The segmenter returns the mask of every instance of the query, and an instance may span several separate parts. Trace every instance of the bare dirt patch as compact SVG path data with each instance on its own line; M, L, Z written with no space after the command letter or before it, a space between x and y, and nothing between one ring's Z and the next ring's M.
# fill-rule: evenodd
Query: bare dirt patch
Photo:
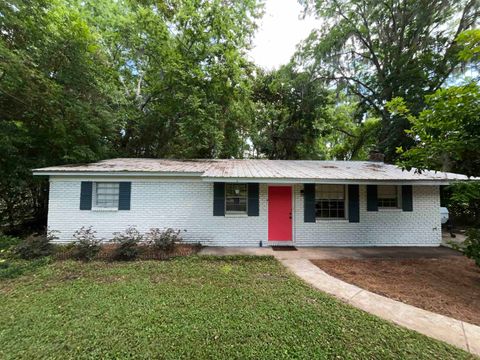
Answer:
M438 259L371 259L361 260L349 259L327 260L311 260L315 265L331 275L362 288L414 306L475 324L480 326L480 269L476 267L473 261L463 257L450 257Z

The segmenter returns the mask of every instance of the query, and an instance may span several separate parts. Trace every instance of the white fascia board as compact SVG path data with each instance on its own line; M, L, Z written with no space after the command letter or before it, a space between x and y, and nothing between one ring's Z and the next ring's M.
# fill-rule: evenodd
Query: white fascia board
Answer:
M206 177L202 177L202 180L208 182L244 183L258 183L281 184L291 184L298 183L302 184L306 183L325 184L357 184L380 185L384 184L399 185L446 185L459 180L451 180L447 179L443 180L379 180L357 179L359 180L351 179L309 179L287 178L234 178Z
M129 171L121 172L96 171L94 172L76 172L54 171L33 171L33 176L54 176L77 177L140 177L199 177L203 174L199 172L191 172L193 173L185 172L169 172L127 172Z

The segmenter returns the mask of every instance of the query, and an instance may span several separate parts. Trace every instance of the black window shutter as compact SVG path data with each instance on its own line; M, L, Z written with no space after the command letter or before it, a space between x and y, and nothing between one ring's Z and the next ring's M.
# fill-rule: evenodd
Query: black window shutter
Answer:
M215 182L214 185L214 189L213 210L213 215L216 216L224 216L225 214L225 183Z
M248 216L259 216L259 184L257 183L249 183L248 186L248 207L247 205L248 212Z
M93 183L91 182L86 182L82 181L81 183L80 204L80 210L91 210L92 206L92 191Z
M378 211L378 206L377 189L377 185L367 185L367 211Z
M405 211L413 211L413 207L412 190L412 186L410 185L403 185L402 188L402 210Z
M131 194L131 182L120 182L119 185L119 199L118 210L130 210Z
M359 185L348 185L348 208L349 222L356 223L360 222L359 205Z
M315 209L315 184L304 184L304 222L315 222L316 220Z

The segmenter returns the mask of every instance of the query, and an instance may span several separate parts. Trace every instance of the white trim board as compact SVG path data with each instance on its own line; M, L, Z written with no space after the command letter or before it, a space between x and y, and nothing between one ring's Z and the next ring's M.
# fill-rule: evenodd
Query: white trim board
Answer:
M302 184L306 183L323 184L345 184L378 185L387 184L396 185L447 185L459 181L477 181L475 180L454 180L450 179L428 180L415 180L409 179L403 180L399 179L391 180L367 179L327 179L295 178L293 179L281 178L221 178L203 177L198 173L159 173L137 172L32 172L36 176L50 176L51 179L74 180L94 179L103 178L112 180L112 178L125 179L148 179L153 180L186 181L220 182L231 183L251 183L274 184Z

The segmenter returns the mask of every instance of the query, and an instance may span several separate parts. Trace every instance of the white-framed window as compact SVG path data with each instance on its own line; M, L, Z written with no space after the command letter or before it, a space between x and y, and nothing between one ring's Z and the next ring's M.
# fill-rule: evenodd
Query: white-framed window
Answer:
M239 184L225 183L225 214L247 214L247 201L248 191L247 184Z
M346 219L346 194L345 185L337 184L317 184L315 190L315 211L317 219Z
M379 185L377 188L377 200L379 208L400 208L400 197L399 195L400 187L395 185Z
M118 208L119 202L119 182L96 182L94 185L93 208Z

